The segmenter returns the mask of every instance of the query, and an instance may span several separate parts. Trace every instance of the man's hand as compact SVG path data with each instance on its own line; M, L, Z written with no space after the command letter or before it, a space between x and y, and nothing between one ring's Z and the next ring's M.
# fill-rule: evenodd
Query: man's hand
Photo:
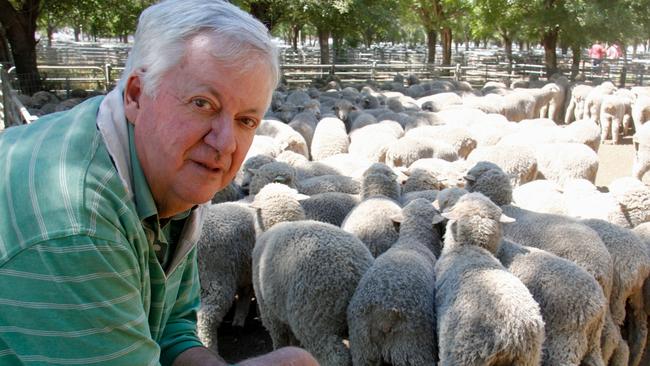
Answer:
M318 362L306 351L302 349L294 347L285 347L264 355L240 362L236 365L243 366L319 366ZM174 362L173 366L226 366L228 365L222 358L212 351L204 347L194 347L187 350L179 355Z

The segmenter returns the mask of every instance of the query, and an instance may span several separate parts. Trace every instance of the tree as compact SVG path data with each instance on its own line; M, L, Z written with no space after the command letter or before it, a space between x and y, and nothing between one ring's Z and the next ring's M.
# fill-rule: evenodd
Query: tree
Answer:
M490 38L496 33L502 42L509 63L513 62L512 47L513 41L521 31L521 26L525 21L524 13L520 3L515 1L503 0L474 0L472 23L472 27L479 38Z
M41 90L41 80L37 69L36 52L36 46L37 42L35 36L37 19L40 11L40 0L24 0L18 1L0 0L0 21L10 45L13 59L15 63L16 71L21 88L23 92L30 95L37 91Z

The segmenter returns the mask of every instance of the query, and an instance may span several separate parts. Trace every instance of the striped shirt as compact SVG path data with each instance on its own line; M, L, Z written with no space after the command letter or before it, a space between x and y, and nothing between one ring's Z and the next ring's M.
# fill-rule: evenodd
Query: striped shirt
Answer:
M199 304L199 284L194 243L189 243L185 232L200 226L200 218L193 214L185 220L185 228L178 240L178 247L187 248L163 268L153 248L156 235L147 235L134 201L138 197L126 186L96 122L102 96L88 100L71 110L44 116L31 125L11 128L0 134L0 365L169 365L183 350L201 345L195 333L197 311ZM130 174L137 175L138 166Z

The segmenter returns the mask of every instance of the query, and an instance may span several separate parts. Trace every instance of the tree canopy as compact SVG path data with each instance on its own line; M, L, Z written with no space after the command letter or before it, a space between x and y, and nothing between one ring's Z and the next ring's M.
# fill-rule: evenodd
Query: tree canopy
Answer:
M429 51L427 62L436 62L436 45L440 43L442 50L442 64L451 64L451 49L454 38L463 42L494 41L503 47L507 56L512 61L512 44L539 44L544 47L547 70L549 74L557 70L556 48L573 49L574 62L579 62L581 51L595 40L620 43L623 47L646 43L650 38L650 0L575 0L571 1L561 0L233 0L232 2L259 18L275 35L287 39L296 49L307 34L318 39L321 50L321 63L337 62L339 56L347 47L363 45L368 47L379 42L410 43L426 42ZM140 12L156 0L0 0L0 22L11 50L21 83L29 86L25 88L30 93L40 88L36 60L37 31L49 40L56 29L68 27L74 30L75 39L105 37L118 38L125 42L134 31Z

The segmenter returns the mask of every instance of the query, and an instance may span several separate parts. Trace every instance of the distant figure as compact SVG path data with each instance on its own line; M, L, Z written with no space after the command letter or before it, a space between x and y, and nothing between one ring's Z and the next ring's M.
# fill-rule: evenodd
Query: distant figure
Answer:
M606 52L605 48L603 46L600 42L601 41L596 41L592 46L589 51L589 56L592 60L592 64L595 68L601 64Z
M622 55L622 51L619 45L615 43L614 42L607 50L607 58L610 59L615 60L619 59Z

